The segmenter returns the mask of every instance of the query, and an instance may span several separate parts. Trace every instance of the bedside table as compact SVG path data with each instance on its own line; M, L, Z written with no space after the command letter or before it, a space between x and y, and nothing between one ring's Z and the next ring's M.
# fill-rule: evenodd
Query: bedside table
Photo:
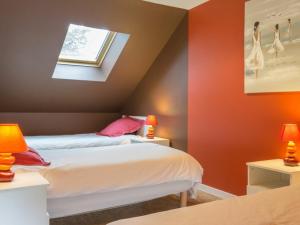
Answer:
M140 137L135 138L131 140L134 143L153 143L166 146L170 146L170 140L168 139L157 137L156 137L153 139L149 139L145 137L140 136Z
M273 160L268 160L264 161L252 162L247 163L248 171L248 177L247 194L251 194L270 189L278 188L282 187L296 184L300 184L300 166L294 167L285 166L282 159L277 159Z
M32 172L24 173L19 173L17 172L13 181L5 183L0 183L0 206L1 224L6 225L49 225L49 217L47 211L47 189L48 181L43 178L39 173Z

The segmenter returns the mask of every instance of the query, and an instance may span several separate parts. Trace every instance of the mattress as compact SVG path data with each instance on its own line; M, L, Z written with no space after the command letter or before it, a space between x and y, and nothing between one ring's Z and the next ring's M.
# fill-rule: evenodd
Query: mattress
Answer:
M203 204L154 214L140 217L117 221L109 224L110 225L193 225L272 225L300 225L300 186L291 186L284 188L271 190L248 196L240 197Z
M46 160L51 162L50 167L24 167L16 166L14 169L20 172L33 171L37 171L49 181L48 194L48 199L71 197L96 193L102 193L131 188L141 187L177 181L189 181L195 184L201 182L203 170L200 164L192 157L185 152L168 147L149 143L133 144L99 147L41 150L38 151Z
M91 147L95 147L108 146L113 145L126 144L130 143L132 139L136 139L138 137L135 135L124 135L116 137L112 137L102 136L96 135L96 133L88 133L86 134L62 135L35 136L26 136L25 139L28 145L32 148L36 150L42 150L65 149L80 148Z

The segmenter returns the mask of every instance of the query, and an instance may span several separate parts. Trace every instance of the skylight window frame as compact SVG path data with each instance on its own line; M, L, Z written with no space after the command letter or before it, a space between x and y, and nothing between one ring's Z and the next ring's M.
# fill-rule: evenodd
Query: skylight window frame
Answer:
M117 33L118 32L115 32L109 31L98 53L96 61L85 60L75 59L64 58L59 56L58 61L57 63L60 64L71 65L84 66L97 67L101 67L101 65L105 58L114 40Z

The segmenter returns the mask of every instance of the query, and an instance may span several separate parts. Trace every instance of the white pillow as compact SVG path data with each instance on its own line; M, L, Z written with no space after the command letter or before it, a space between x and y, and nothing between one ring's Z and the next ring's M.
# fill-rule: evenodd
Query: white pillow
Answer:
M137 134L140 136L145 137L147 133L148 127L148 125L145 125L137 131ZM134 116L130 115L129 117L136 119L142 120L146 121L147 117L148 116Z

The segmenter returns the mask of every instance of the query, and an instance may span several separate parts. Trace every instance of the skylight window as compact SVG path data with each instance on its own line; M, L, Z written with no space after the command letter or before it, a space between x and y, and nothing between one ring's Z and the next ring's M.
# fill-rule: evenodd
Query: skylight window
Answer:
M58 63L63 64L68 64L85 66L89 66L100 67L111 45L116 33L108 30L94 28L72 24L70 24L67 33L62 49L60 53Z

